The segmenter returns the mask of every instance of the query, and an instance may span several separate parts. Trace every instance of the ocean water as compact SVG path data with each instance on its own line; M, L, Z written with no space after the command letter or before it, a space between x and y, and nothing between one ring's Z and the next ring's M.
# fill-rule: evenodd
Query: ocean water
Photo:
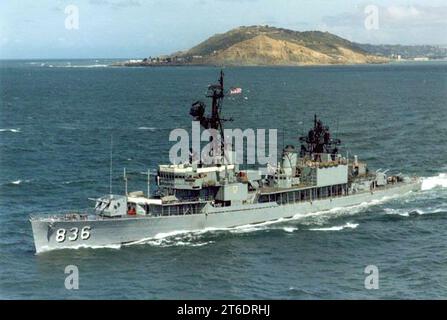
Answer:
M39 255L35 255L28 215L36 213L88 207L93 204L87 199L108 193L110 135L114 141L113 189L117 192L123 192L122 167L130 171L129 190L145 190L144 171L168 160L170 129L190 127L189 107L192 102L204 96L206 86L217 79L219 69L210 67L120 68L107 67L108 61L0 61L0 299L218 299L355 299L447 298L447 62L379 65L287 68L225 68L227 86L243 87L243 95L226 98L223 114L234 119L230 126L241 128L278 128L281 143L297 145L297 137L311 126L313 114L317 113L343 142L343 152L357 155L372 167L424 177L423 191L350 208L337 208L303 218L221 230L208 230L194 233L163 235L132 246L54 251ZM67 290L64 286L66 265L76 265L79 269L79 290ZM365 268L373 264L379 269L379 290L365 290Z

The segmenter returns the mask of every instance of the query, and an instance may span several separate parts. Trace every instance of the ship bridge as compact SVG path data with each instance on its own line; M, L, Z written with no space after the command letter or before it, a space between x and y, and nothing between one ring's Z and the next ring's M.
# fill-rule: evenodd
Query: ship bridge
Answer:
M207 166L201 167L196 164L180 164L178 165L160 165L159 168L157 178L157 183L159 187L164 188L182 190L199 190L208 187L218 186L230 180L236 173L236 166L232 164L215 166Z

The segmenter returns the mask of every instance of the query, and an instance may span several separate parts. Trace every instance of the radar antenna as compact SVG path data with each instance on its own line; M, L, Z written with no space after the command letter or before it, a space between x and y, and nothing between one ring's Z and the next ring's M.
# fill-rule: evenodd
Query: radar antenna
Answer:
M301 142L301 157L308 155L315 160L321 159L320 155L324 153L332 154L333 159L338 152L337 146L341 144L340 139L333 139L329 130L329 127L324 125L320 119L318 119L316 113L314 116L314 124L313 129L309 130L308 134L299 138Z

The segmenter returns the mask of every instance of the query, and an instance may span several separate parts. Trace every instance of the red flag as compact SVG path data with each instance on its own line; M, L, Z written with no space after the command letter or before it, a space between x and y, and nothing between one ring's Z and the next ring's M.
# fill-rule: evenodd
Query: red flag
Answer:
M241 94L242 92L242 88L238 88L240 87L236 88L231 88L230 90L230 94Z

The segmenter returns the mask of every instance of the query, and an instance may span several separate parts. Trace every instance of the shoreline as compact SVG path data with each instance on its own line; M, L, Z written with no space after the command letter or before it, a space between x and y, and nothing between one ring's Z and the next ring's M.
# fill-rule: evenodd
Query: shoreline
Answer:
M343 66L366 65L383 65L392 63L395 61L385 61L383 62L355 63L342 63L326 64L322 63L308 64L224 64L199 63L193 64L171 63L159 64L137 63L114 63L109 65L109 67L122 67L135 68L139 67L148 68L155 67L153 68L166 67L303 67L326 66Z
M433 59L431 60L422 61L410 60L392 60L384 62L358 63L350 63L328 64L269 64L271 65L263 64L198 64L144 64L111 64L107 66L112 67L140 68L151 68L174 67L218 67L222 68L239 67L254 67L265 68L274 67L283 68L300 67L298 68L307 67L328 67L351 66L360 66L383 65L403 65L414 64L416 65L434 63L447 62L447 59Z

